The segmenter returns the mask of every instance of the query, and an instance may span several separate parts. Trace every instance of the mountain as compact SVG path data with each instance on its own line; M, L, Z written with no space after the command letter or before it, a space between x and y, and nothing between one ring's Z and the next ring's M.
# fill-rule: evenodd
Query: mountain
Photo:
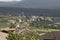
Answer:
M19 2L7 2L6 4L6 1L3 5L3 6L8 7L17 7L30 8L58 8L59 10L60 6L60 0L23 0ZM2 5L1 3L0 6Z
M56 16L60 17L60 9L45 9L33 8L25 8L13 7L0 7L0 14L9 15L7 14L17 15L22 14L20 13L24 12L24 14L28 16L31 15L39 15L37 16L41 15L48 16L52 16L56 17Z
M14 14L12 15L17 14L18 14L22 12L23 12L27 15L41 15L41 14L49 16L59 16L60 18L60 0L25 0L21 1L17 2L18 1L10 2L0 2L0 14Z
M0 7L5 7L13 5L17 3L19 3L15 1L11 2L4 2L0 1Z

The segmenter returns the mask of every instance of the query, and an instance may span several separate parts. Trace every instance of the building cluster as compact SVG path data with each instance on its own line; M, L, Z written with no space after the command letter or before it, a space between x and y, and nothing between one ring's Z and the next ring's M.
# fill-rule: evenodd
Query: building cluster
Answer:
M48 21L53 22L54 20L54 18L52 17L40 16L28 16L28 18L24 15L21 16L20 14L17 19L16 17L15 19L15 17L7 21L10 23L16 24L20 24L21 23L25 25L29 23L30 22L35 21L39 22L42 21Z
M33 21L48 21L53 22L54 20L53 21L54 18L53 17L49 17L41 16L31 16L30 20Z
M23 29L27 29L24 27L29 23L33 21L38 21L36 22L44 21L48 21L53 22L54 20L53 19L55 18L51 17L41 16L28 16L28 18L24 15L20 15L16 18L17 17L14 17L7 21L10 23L15 24L16 27L15 27L17 31L21 30L20 31Z

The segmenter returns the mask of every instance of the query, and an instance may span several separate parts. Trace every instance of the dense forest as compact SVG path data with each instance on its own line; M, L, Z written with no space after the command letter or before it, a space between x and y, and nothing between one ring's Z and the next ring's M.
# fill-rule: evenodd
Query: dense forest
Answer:
M23 11L25 14L26 15L36 15L41 16L39 15L50 16L60 16L60 9L46 9L34 8L23 8L11 7L0 7L0 14L10 14L15 15L13 14L17 15L22 13Z

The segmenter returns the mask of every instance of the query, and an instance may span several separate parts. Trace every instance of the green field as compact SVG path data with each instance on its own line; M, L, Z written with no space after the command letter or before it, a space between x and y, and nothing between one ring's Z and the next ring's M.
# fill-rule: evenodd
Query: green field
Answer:
M8 20L12 18L12 16L4 15L0 15L0 28L4 28L9 27Z

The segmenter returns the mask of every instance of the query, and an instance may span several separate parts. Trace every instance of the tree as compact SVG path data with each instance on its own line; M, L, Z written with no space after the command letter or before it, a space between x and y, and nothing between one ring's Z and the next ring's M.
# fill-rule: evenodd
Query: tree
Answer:
M22 40L22 38L23 40L22 35L20 35L10 32L7 38L7 40Z
M9 34L7 38L7 40L42 40L42 38L38 35L34 33L29 33L24 35L20 34L10 33Z
M11 28L15 28L15 24L11 23L10 29Z

